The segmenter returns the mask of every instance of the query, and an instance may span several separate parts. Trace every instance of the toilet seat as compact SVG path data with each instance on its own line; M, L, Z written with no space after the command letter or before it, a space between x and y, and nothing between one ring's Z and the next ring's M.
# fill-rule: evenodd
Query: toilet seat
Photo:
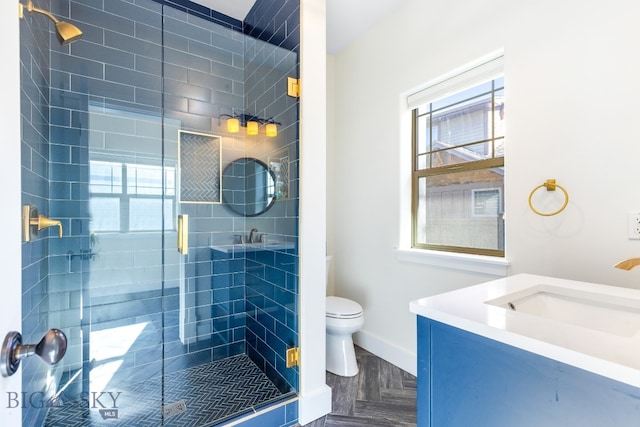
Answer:
M334 296L328 296L326 299L326 317L338 319L353 319L362 316L363 312L362 306L356 302L348 299Z

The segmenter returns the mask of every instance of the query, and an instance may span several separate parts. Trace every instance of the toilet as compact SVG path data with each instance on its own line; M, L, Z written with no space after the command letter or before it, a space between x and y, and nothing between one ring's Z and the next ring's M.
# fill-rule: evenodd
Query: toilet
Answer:
M356 302L345 298L333 296L326 296L326 370L336 375L348 377L354 376L358 373L358 369L352 337L352 334L360 330L364 323L364 318L362 306ZM328 283L328 270L331 257L327 257L327 285Z

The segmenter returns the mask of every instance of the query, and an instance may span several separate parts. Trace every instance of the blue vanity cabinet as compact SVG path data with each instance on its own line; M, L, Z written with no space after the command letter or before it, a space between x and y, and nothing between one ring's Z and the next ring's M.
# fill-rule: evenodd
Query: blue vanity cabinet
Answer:
M418 427L550 427L554 426L571 427L597 427L640 426L640 389L524 350L417 315L418 342Z

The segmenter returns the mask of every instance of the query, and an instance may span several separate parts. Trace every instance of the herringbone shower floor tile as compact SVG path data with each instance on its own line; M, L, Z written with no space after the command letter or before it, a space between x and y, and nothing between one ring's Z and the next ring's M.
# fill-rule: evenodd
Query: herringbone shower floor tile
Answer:
M87 399L80 399L49 410L45 427L156 427L161 426L184 427L199 427L210 426L279 399L283 395L246 355L239 355L166 375L164 379L165 399L163 403L160 391L164 388L160 378L150 380L132 385L125 389L109 391L112 394L89 395Z

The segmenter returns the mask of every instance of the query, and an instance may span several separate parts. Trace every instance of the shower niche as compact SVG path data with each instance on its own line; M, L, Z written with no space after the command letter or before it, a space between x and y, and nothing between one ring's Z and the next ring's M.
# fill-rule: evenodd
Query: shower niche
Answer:
M299 75L299 2L258 0L243 22L187 1L88 2L72 0L51 0L51 13L81 30L83 36L72 44L59 44L49 18L29 13L21 22L22 64L30 64L22 78L23 110L34 114L23 114L23 203L36 206L61 222L64 237L45 230L23 245L23 301L23 334L26 340L41 336L51 325L62 329L68 338L67 353L56 366L48 366L26 358L23 364L23 393L40 393L56 405L24 407L23 426L216 425L268 408L275 403L293 402L298 392L298 366L287 367L286 352L298 346L298 254L297 215L298 99L287 95L287 79ZM269 208L249 216L243 209L232 211L224 204L224 169L247 157L266 166L265 177L271 177ZM233 243L236 236L254 228L286 244L257 251L216 252L211 248ZM244 127L230 133L223 117L265 117L265 123L278 123L276 136L250 132ZM188 222L186 251L177 251L179 215ZM275 197L277 177L287 196ZM281 183L285 167L287 184ZM104 396L92 404L92 396Z

